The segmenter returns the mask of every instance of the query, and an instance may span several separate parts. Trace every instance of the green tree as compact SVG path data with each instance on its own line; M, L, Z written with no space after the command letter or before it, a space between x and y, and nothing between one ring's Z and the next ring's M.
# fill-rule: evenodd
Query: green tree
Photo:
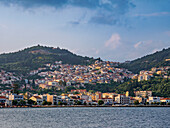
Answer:
M58 105L62 105L63 104L60 100L58 103Z
M43 105L47 105L47 101L43 101L42 104Z
M47 102L47 105L52 105L52 102Z
M146 102L146 105L149 105L149 102Z
M79 92L75 91L77 92L72 93L75 94L79 94Z
M103 100L99 100L98 103L99 105L103 105L104 103L104 101Z
M157 104L155 101L153 104Z
M63 105L67 105L67 102L64 102Z
M23 100L22 100L17 104L21 106L27 105L25 104L27 103Z
M155 103L158 105L161 103L159 102Z
M161 102L160 105L164 105L164 102Z
M77 101L77 105L82 105L82 102L81 101Z
M35 101L34 101L30 99L29 99L27 103L30 105L33 105Z
M17 89L19 89L19 85L15 83L14 85L13 83L13 93L18 94L19 94L19 90Z
M18 105L18 101L17 100L13 100L12 103L12 105Z
M138 105L139 103L138 99L137 101L136 99L134 102L135 105Z

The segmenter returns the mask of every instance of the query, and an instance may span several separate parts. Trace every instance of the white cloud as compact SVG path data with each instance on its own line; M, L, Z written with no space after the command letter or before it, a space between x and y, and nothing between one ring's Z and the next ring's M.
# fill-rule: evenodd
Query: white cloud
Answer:
M137 43L134 45L134 48L138 48L142 43L141 41Z
M119 34L115 33L114 35L113 33L109 40L108 39L105 43L105 47L110 47L108 48L114 49L118 47L121 43L120 41L121 39Z
M95 48L83 49L85 50L76 48L75 49L71 49L70 51L75 54L84 56L95 57L99 57L100 51L100 49Z
M108 4L112 5L111 1L107 0L102 0L100 1L101 3L99 4Z
M0 24L0 28L5 29L9 28L5 25L1 24Z
M95 50L97 51L94 53L99 54L99 50Z
M151 53L154 53L161 50L157 48L155 49L153 49Z
M154 45L152 40L148 40L146 41L140 41L135 44L134 43L134 48L137 48L135 49L140 48L144 48L153 47L153 45Z
M78 49L70 49L71 52L75 54L76 54L82 50Z
M135 16L148 17L159 16L170 15L170 12L155 12L155 13L141 14L137 14L133 16Z
M170 31L166 31L165 34L168 36L170 36Z

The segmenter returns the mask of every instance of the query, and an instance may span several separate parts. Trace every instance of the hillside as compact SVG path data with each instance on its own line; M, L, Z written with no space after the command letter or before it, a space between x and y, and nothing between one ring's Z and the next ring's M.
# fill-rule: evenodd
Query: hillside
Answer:
M119 66L127 69L133 72L133 73L137 73L142 70L148 70L152 68L153 67L168 66L170 66L170 60L169 61L165 59L170 59L170 52L170 48L166 48L168 49L164 49L161 51L157 52L153 54L148 55L141 58L139 58L128 63L124 63Z
M120 93L126 93L124 92L129 91L131 96L133 96L133 91L141 91L145 90L152 91L154 96L166 97L170 97L170 83L169 79L161 78L153 78L147 81L143 81L139 82L136 80L131 80L127 82L123 83L120 85L116 87L117 92Z
M5 54L1 54L0 57L0 69L2 69L8 71L19 73L25 73L31 70L33 70L43 66L44 64L49 63L53 63L56 61L62 61L63 63L74 64L86 64L93 63L95 60L92 58L79 56L75 54L74 54L69 51L65 49L55 48L51 47L47 47L38 45L39 46L34 46L17 52Z

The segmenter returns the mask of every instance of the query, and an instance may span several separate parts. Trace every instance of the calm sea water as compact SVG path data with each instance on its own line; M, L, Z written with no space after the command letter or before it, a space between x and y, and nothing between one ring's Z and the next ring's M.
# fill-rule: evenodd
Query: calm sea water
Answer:
M4 109L0 109L0 128L170 128L170 108L135 108L125 108L121 107L123 108L22 108Z

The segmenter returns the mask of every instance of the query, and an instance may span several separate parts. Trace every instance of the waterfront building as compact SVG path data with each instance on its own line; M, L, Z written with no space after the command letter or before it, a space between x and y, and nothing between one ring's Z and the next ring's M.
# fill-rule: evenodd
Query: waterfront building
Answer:
M41 95L37 95L44 101L47 101L47 95L45 94Z
M170 103L170 98L164 98L159 100L162 102L169 103Z
M142 97L146 98L147 97L151 97L152 95L152 91L134 91L135 96L138 97Z
M145 103L145 101L143 97L134 97L132 98L139 101L139 103Z
M47 94L47 102L51 102L53 106L54 105L57 105L60 100L62 103L62 101L61 97L56 96L58 95L53 95Z
M147 101L150 103L148 104L160 102L160 97L149 97Z
M121 104L129 104L130 102L130 97L126 97L126 95L122 94L117 94L119 95L115 97L115 102Z
M7 98L4 96L0 96L0 106L5 106Z
M37 103L37 105L41 105L43 101L43 99L41 97L37 96L31 96L33 97L29 98Z
M17 100L19 102L24 99L23 95L11 94L9 95L9 99L10 101Z
M104 103L104 104L108 105L112 105L114 101L113 100L112 98L103 98L98 100L102 100Z
M16 100L17 102L21 102L19 101L24 100L24 96L23 95L11 94L7 96L9 97L8 98L9 100L7 104L11 106L12 106L12 101Z

